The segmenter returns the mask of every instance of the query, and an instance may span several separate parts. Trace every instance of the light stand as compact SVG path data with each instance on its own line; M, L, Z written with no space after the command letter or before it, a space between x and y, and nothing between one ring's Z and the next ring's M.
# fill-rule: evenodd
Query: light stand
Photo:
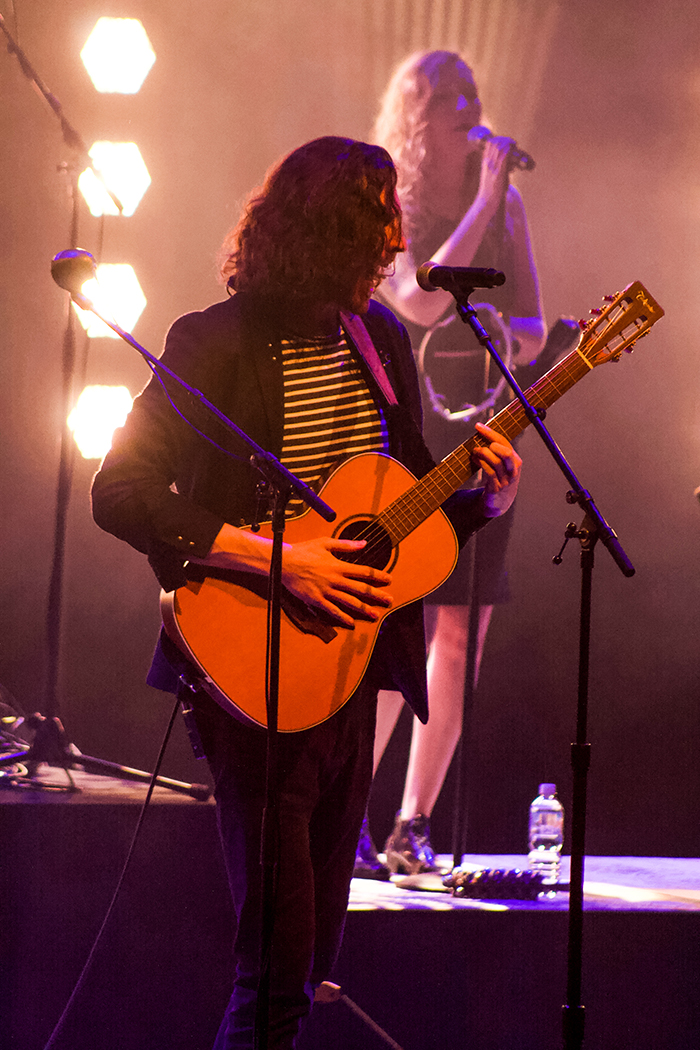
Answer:
M75 456L75 444L66 422L73 403L76 350L76 318L69 304L62 348L62 428L55 508L53 553L46 612L47 665L43 705L45 714L35 713L25 722L35 733L30 747L24 748L19 742L20 751L0 758L0 767L21 763L27 766L31 776L43 762L65 769L72 792L78 790L69 771L77 765L90 772L148 783L153 778L151 774L82 754L68 739L59 716L59 675L66 534ZM64 142L73 155L73 160L60 166L69 176L71 193L70 245L74 251L78 242L79 208L77 177L79 167L89 167L102 184L120 214L123 210L122 203L106 183L100 170L95 168L83 138L65 116L61 103L44 82L14 38L0 14L0 29L6 38L8 52L16 56L24 75L43 98L60 124ZM158 776L156 784L201 799L207 799L211 792L206 785L191 785ZM8 777L6 783L11 784L20 778ZM42 787L41 781L36 781L36 787Z

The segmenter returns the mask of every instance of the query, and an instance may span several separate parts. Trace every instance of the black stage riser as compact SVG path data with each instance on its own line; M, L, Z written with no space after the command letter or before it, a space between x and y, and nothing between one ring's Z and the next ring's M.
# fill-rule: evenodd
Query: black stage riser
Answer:
M554 1050L561 1045L561 1005L564 1000L567 932L565 912L406 911L349 912L345 941L336 977L345 992L406 1050ZM229 990L231 914L218 851L213 806L174 801L155 805L148 816L130 876L90 979L55 1050L209 1050ZM41 1050L62 1010L105 912L130 840L137 813L136 805L53 801L2 805L4 869L7 884L2 891L4 959L1 994L3 1050ZM587 1008L587 1050L697 1050L700 1040L697 948L700 913L598 912L586 916L584 944L584 1002ZM380 1050L385 1044L342 1003L318 1007L302 1038L302 1050Z

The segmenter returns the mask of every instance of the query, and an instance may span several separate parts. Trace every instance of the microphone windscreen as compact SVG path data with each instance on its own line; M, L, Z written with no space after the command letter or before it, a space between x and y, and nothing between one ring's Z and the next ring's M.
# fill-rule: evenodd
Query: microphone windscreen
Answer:
M437 286L431 283L429 276L430 272L437 264L428 260L420 266L416 273L416 280L419 286L425 291L432 292L437 290Z
M493 137L493 132L487 127L483 125L476 125L469 130L467 134L467 138L470 143L477 144L483 144L489 139Z
M79 295L85 282L95 277L96 265L94 257L84 249L77 248L60 251L53 259L51 265L51 273L54 280L60 287L74 295Z

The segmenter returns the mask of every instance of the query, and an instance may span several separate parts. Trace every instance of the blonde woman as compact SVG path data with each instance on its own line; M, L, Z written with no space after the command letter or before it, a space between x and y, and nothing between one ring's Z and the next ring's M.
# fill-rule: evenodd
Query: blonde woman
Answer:
M514 164L512 139L494 135L483 144L469 139L470 130L481 123L482 109L472 71L459 55L445 50L413 54L397 69L384 96L372 138L388 150L396 163L407 250L396 257L394 274L382 283L380 296L408 327L421 374L425 439L436 461L441 459L470 435L476 421L484 421L494 408L495 398L489 395L498 377L485 376L485 355L468 329L455 316L453 296L445 291L426 292L415 282L416 268L429 259L448 266L490 266L506 272L506 285L472 298L489 299L494 336L513 364L532 362L544 345L545 331L538 280L522 197L509 180ZM464 551L451 578L428 599L428 624L434 628L428 661L429 721L425 726L415 717L402 805L385 848L390 871L412 874L436 869L428 823L461 733L469 617L471 557ZM478 609L477 674L494 605L508 599L504 564L512 511L478 537ZM401 694L384 692L380 696L375 753L375 771L401 710ZM389 876L379 862L365 822L354 874L378 878Z

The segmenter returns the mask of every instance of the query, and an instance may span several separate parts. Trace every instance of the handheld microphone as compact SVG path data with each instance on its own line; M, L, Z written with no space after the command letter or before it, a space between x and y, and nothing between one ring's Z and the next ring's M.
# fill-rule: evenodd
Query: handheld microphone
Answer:
M52 259L51 268L52 279L62 288L70 292L72 296L82 297L82 287L85 282L94 278L96 273L96 263L94 258L88 251L78 248L61 251Z
M505 274L492 268L472 267L457 267L443 266L429 260L419 267L416 274L416 281L422 289L429 292L439 289L443 289L454 294L462 294L472 291L477 288L491 288L505 284Z
M532 170L535 166L535 161L530 155L513 144L509 151L508 157L511 168L519 168L523 170ZM485 126L481 125L477 125L469 130L467 137L469 142L478 145L483 148L486 142L495 137L493 132Z

